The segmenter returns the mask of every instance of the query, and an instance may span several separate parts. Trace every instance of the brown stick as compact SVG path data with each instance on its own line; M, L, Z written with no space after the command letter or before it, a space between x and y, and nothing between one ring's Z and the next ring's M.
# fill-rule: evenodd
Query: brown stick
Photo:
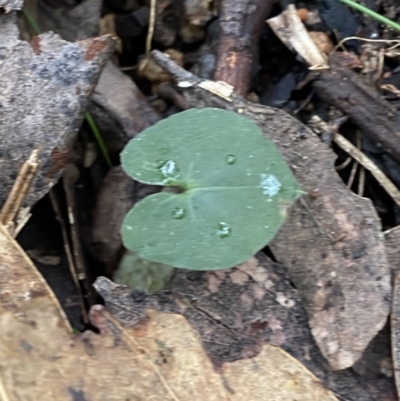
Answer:
M396 110L386 100L382 99L380 94L377 89L366 83L359 75L355 73L349 68L342 64L339 58L341 56L336 55L331 57L330 62L331 69L322 73L319 80L314 83L319 95L351 118L354 123L367 135L376 143L381 146L394 158L400 162L400 126L396 118L397 114Z
M219 24L220 32L217 57L213 80L226 82L234 87L236 92L242 95L246 95L249 87L252 63L258 40L264 23L269 13L272 4L272 0L223 0L221 3Z

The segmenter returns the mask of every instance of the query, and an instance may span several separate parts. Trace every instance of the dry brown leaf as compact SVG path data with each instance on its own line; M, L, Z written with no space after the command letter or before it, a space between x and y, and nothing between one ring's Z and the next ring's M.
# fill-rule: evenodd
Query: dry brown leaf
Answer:
M0 397L6 401L27 400L58 401L74 399L103 400L192 400L241 400L245 397L252 400L285 401L337 400L303 365L278 348L265 344L260 354L253 358L224 364L217 372L203 348L201 337L183 316L149 310L147 319L137 328L124 328L100 306L95 306L91 312L92 321L100 330L100 335L90 331L77 335L72 335L57 302L49 289L23 251L4 229L0 226L0 275L2 279L0 305Z
M390 274L379 217L370 200L356 196L347 189L334 169L335 154L302 124L283 111L250 103L233 92L230 102L202 88L202 80L177 66L168 58L158 51L153 51L152 55L161 66L170 72L182 87L189 107L218 107L237 112L257 123L267 137L274 141L290 166L306 194L293 207L279 233L269 246L278 262L288 267L291 279L299 291L308 313L313 335L319 347L333 369L341 370L350 367L358 360L373 337L383 328L389 313L389 298L391 291Z
M279 348L265 345L257 357L226 364L221 372L216 372L203 349L199 335L182 316L149 311L149 321L142 328L125 330L98 306L92 313L94 320L101 328L101 336L91 332L73 336L60 326L54 306L47 297L41 297L26 303L21 310L25 319L18 319L11 311L0 315L0 364L1 392L9 401L22 400L62 401L77 397L88 400L128 400L181 401L188 400L209 401L235 400L295 401L333 401L337 399L312 375L299 363Z
M60 328L62 323L64 330L70 330L69 324L52 291L26 254L19 245L2 225L0 225L0 313L6 310L18 315L20 314L20 309L24 304L33 300L38 297L46 296L58 311Z
M342 399L352 401L376 401L376 393L385 401L393 401L391 384L380 373L378 379L370 374L361 376L350 369L343 371L332 371L313 340L308 323L306 313L297 292L291 284L285 267L270 260L265 254L259 254L233 269L205 272L177 271L168 286L168 290L146 296L140 291L134 291L124 286L118 285L103 277L99 277L94 285L106 303L108 309L115 317L129 326L138 325L146 319L146 310L152 309L162 312L182 314L200 334L205 351L217 369L221 368L228 363L253 357L260 353L265 342L280 347L298 360Z

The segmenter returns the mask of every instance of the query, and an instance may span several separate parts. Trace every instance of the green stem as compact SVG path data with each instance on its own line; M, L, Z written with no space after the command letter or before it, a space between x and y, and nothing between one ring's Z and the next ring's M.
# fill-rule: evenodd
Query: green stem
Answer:
M22 10L21 10L24 17L27 21L31 28L37 36L38 35L42 32L41 31L35 20L31 17L30 13L27 11L25 7L23 7Z
M89 125L97 142L99 148L102 153L107 164L110 169L112 167L112 163L106 146L95 122L89 112L85 112L85 118Z
M375 12L356 2L352 0L340 0L340 1L353 8L361 12L366 15L367 15L388 26L398 31L400 31L400 25L393 21Z

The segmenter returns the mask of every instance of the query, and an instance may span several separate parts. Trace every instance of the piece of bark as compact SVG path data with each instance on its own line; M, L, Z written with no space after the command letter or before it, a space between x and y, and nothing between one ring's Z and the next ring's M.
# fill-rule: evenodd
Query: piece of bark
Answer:
M394 228L385 232L386 244L388 259L393 275L393 290L392 309L390 325L391 325L391 341L393 365L393 370L398 394L400 394L400 225Z
M320 97L329 102L345 114L349 116L354 123L374 142L385 150L389 154L398 161L400 161L400 125L397 118L397 111L390 103L383 98L378 90L360 76L347 67L339 54L330 57L330 69L320 74L320 78L313 83Z
M258 41L260 35L273 3L271 0L221 0L220 5L219 30L220 30L216 64L213 79L216 81L223 81L231 85L235 88L236 92L243 96L246 96L250 84L252 64Z
M92 94L90 99L89 110L101 130L103 138L111 155L115 155L120 152L129 140L146 128L152 125L160 119L159 115L149 104L134 82L109 61L101 74L99 81Z
M39 18L38 23L42 31L52 31L58 34L64 39L73 42L86 39L92 37L97 36L99 32L101 14L102 0L85 0L74 6L70 1L64 2L57 1L53 3L47 1L39 0L37 4L38 12L37 14Z
M21 9L23 5L23 0L0 0L0 8L4 8L5 12L7 13L13 10L21 10Z
M200 334L207 354L218 371L223 371L225 364L237 360L251 358L259 353L265 342L280 347L297 359L333 391L344 399L352 401L371 401L376 399L370 395L375 387L375 382L369 382L367 386L364 380L351 370L333 372L321 354L312 337L307 320L307 316L298 293L291 285L287 269L283 266L273 262L261 253L236 268L211 272L198 272L178 271L175 277L166 291L149 295L117 285L102 277L96 281L95 286L106 302L107 308L127 326L141 325L147 318L147 309L154 309L162 312L181 313Z
M305 192L318 195L307 195L300 199L291 210L284 225L270 246L277 260L289 268L291 278L298 289L307 309L314 337L323 354L334 369L344 369L353 365L359 358L371 340L383 327L389 314L391 289L390 270L387 261L380 221L371 201L357 196L347 189L334 169L334 154L318 137L302 124L281 110L265 107L248 102L239 96L226 90L221 96L215 95L220 89L220 85L202 80L177 66L160 52L152 51L153 57L175 77L187 97L189 107L219 107L237 112L256 122L266 135L278 146ZM211 88L212 92L203 88Z
M73 145L83 118L89 95L99 76L101 69L112 50L113 40L109 37L96 38L72 44L64 41L52 33L46 33L34 38L30 44L18 39L18 30L15 23L15 15L8 14L0 15L0 35L2 39L0 50L0 85L1 89L0 128L0 166L2 173L2 184L0 188L0 206L4 203L19 170L34 149L39 149L40 167L23 206L30 207L48 192L60 176Z

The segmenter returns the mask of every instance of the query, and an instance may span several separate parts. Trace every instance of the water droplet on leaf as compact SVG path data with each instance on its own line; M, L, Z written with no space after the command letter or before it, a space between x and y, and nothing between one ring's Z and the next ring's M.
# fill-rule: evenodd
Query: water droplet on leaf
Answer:
M262 173L260 176L260 186L263 190L263 194L271 197L275 195L279 192L281 188L281 184L274 175L271 175Z
M219 229L217 231L217 235L221 238L229 237L231 233L231 229L230 225L224 222L220 222L218 226L219 226Z
M228 155L227 154L226 159L227 164L232 165L236 162L236 157L233 155Z
M176 162L172 160L166 160L159 168L159 169L164 179L163 182L165 184L169 183L173 183L175 180L179 175L179 169Z
M186 213L184 209L179 207L178 207L173 210L173 217L176 219L181 219L185 217Z

